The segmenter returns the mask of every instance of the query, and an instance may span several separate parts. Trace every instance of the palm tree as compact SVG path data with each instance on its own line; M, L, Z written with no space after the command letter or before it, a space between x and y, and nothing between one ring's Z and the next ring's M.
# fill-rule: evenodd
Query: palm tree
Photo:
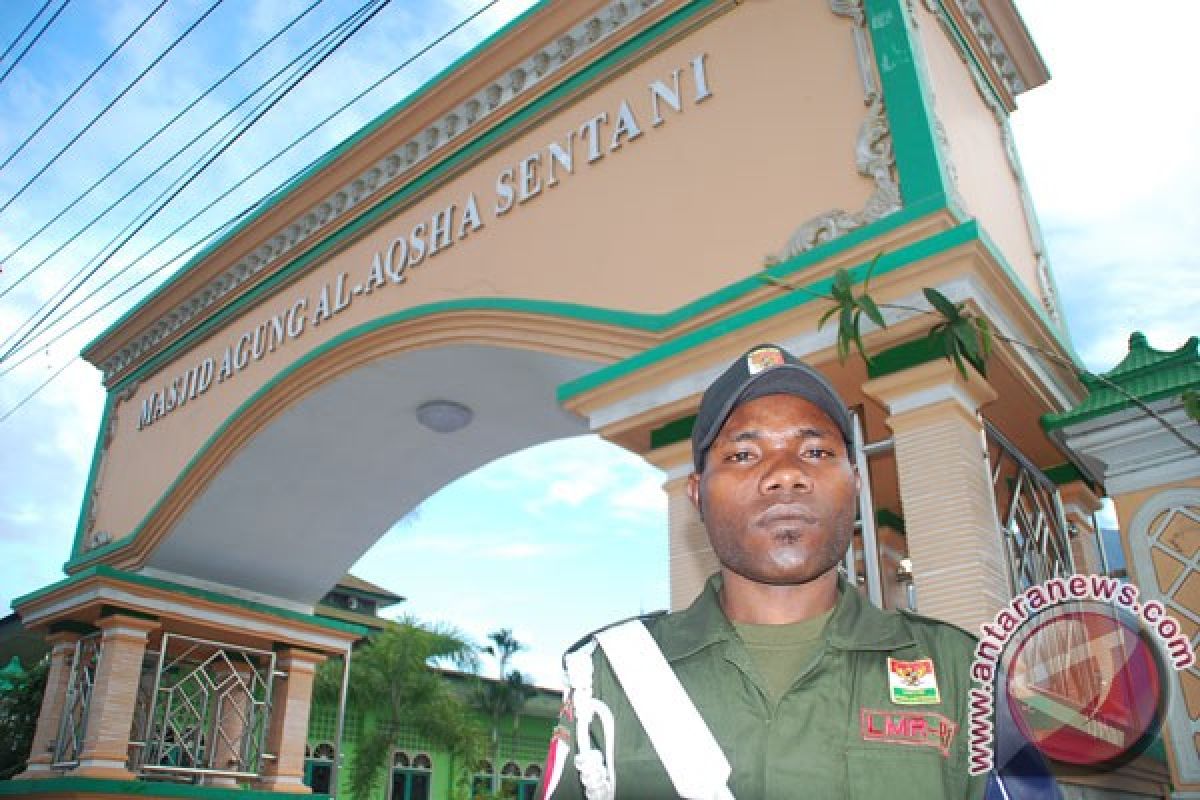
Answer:
M499 732L501 717L512 713L514 738L519 725L520 713L526 702L535 692L533 685L526 681L521 672L514 669L509 671L508 666L513 656L527 647L513 637L511 629L501 629L488 634L492 644L481 649L497 659L498 681L480 681L475 692L475 702L492 720L490 749L492 767L491 782L492 795L497 795L499 791Z
M408 617L389 624L353 654L346 714L357 722L360 733L348 769L351 796L364 800L369 797L390 764L393 742L401 724L409 724L420 736L450 752L455 762L466 768L476 763L484 749L480 732L462 701L458 699L446 678L431 666L431 662L448 661L461 669L477 669L477 651L462 635L452 629L424 624ZM341 686L342 661L327 662L318 674L316 694L322 701L336 703Z

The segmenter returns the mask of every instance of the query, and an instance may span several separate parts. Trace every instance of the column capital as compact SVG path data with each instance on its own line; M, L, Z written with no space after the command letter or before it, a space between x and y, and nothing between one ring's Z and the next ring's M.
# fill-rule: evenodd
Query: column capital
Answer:
M290 671L306 671L310 672L326 660L327 656L321 653L292 647L286 647L276 651L276 663L278 668Z
M1073 506L1081 516L1089 516L1099 510L1102 506L1102 501L1085 481L1079 480L1059 486L1060 496L1065 509L1069 512Z
M985 379L971 365L967 364L967 379L963 378L956 366L946 359L937 359L870 380L862 386L864 394L879 402L893 416L944 405L948 403L971 415L975 414L980 408L998 397L997 393Z
M108 639L118 636L123 636L145 640L151 633L162 627L159 620L139 615L116 612L100 618L96 622L96 626L102 631L103 638Z

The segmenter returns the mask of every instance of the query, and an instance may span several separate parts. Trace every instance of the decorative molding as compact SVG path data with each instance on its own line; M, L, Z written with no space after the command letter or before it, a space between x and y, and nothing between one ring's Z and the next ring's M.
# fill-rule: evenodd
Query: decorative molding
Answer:
M855 150L857 172L874 181L876 189L860 212L834 209L814 217L798 227L780 251L766 259L767 264L780 263L901 209L902 205L898 184L893 171L894 161L890 131L882 97L875 80L862 0L829 0L830 9L834 14L851 20L860 77L868 114L860 128Z
M633 25L664 0L613 0L539 49L531 56L513 66L424 129L260 244L207 284L133 337L131 341L99 365L106 382L238 287L312 238L314 234L342 221L364 205L367 200L378 197L383 189L393 187L414 176L416 169L461 140L472 137L482 124L562 71L569 64L580 60L616 33Z
M976 37L986 50L990 60L1012 95L1020 94L1027 88L1017 71L1015 62L1000 37L995 31L979 0L954 0L973 30Z
M96 531L97 505L109 448L117 432L120 405L129 401L136 395L141 382L133 381L113 398L111 408L96 457L96 473L90 491L85 500L87 510L80 547L83 553L110 543L112 539L111 533L104 531Z
M861 126L856 147L856 165L860 174L874 181L876 188L861 211L853 212L837 209L826 212L804 223L795 231L781 250L767 259L769 264L780 263L901 209L902 205L899 188L893 173L894 161L889 127L883 101L878 98L871 106L868 116Z

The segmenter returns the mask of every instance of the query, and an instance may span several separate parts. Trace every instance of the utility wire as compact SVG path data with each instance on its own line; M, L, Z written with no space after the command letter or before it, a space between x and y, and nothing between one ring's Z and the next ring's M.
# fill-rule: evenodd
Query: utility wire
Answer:
M18 189L16 193L0 206L0 215L14 202L69 149L130 91L185 38L197 27L224 1L215 0L201 16L182 33L146 67L114 98L79 131L46 163Z
M487 4L459 22L325 117L203 207L182 224L162 238L148 251L144 252L133 262L128 264L81 300L47 324L46 329L41 333L47 333L88 300L104 289L147 255L207 211L264 170L340 114L433 48L454 34L495 5L500 0L491 0ZM57 341L109 304L116 302L126 293L127 289L50 341L43 344L35 342L30 343L30 352L12 367L0 372L1 377L23 362L34 352ZM241 214L244 215L263 204L308 171L311 167L320 161L318 157L286 180ZM135 287L163 270L164 264L135 284ZM169 263L173 263L181 256L177 255ZM212 234L207 234L203 239L208 239Z
M321 56L320 47L326 47L342 31L355 23L376 0L368 0L363 5L324 34L290 62L279 70L234 107L220 117L152 172L146 176L100 214L95 217L84 227L37 263L26 275L41 267L70 244L118 204L123 201L206 134L221 121L229 116L282 74L297 67L306 58L308 63ZM6 345L60 294L68 289L94 262L115 256L115 249L105 254L109 247L135 224L138 218L147 213L171 191L182 180L188 171L196 169L208 155L212 154L221 144L222 138L231 136L238 126L236 125L186 168L171 184L134 216L129 223L94 255L70 278L46 300L0 344L0 348ZM243 125L258 110L272 99L269 95L238 124ZM289 80L294 81L294 76L285 80L284 88ZM0 296L1 297L14 287L10 286ZM282 87L276 87L272 92L279 92ZM120 274L129 268L132 264L122 270ZM32 334L32 329L25 337Z
M281 93L256 115L197 170L193 173L126 236L117 247L112 250L114 254L124 247L134 236L184 190L251 127L255 124L297 85L301 82L343 44L385 7L391 0L383 0L373 9L314 63L308 67ZM103 261L92 268L79 283L58 301L50 310L45 313L23 337L0 356L0 363L7 359L18 346L26 339L103 265Z
M71 0L64 0L63 4L54 13L51 17L13 61L0 77L0 83L2 83L41 37L67 6ZM39 11L35 19L43 12Z
M201 237L196 243L177 254L172 260L164 264L93 311L83 320L76 323L56 337L55 342L76 329L84 322L110 306L126 294L158 273L190 251L217 234L222 230L249 214L296 180L321 160L320 156L290 177L261 199L247 208L233 220L212 232L210 236ZM456 32L478 16L496 4L499 0L492 0L488 4L462 21L407 60L402 65L374 83L369 89L361 93L351 102L355 102L368 92L376 88L406 65L410 63ZM4 422L63 372L74 362L74 357L0 418L0 423ZM346 108L350 104L346 104L333 114L309 130L267 163L274 160ZM20 364L15 364L0 372L0 377L7 374ZM29 359L28 354L21 362Z
M312 45L281 72L301 61L307 55L307 62L299 66L293 76L284 85L273 90L277 94L265 98L241 120L235 128L227 132L195 161L156 197L140 211L111 239L80 268L71 278L0 344L2 348L8 343L61 293L70 289L67 296L79 289L88 278L79 281L74 288L70 288L91 265L103 262L113 257L124 245L112 246L126 233L138 223L138 219L149 214L142 222L143 225L162 208L156 208L172 190L183 182L190 171L200 171L206 158L222 147L223 143L227 146L253 123L252 119L257 112L275 102L294 87L295 83L303 79L295 77L300 71L311 65L318 64L340 45L326 45L327 49L313 53L312 51L331 36L355 24L371 5L380 0L369 0L365 4L323 36L319 42ZM81 300L45 326L52 327L82 304L138 263L194 220L260 171L260 167L190 217L183 223L167 234L149 249L145 251ZM18 343L25 341L35 334L35 329L31 328ZM7 358L7 354L0 358L0 364Z
M86 232L226 119L251 99L352 20L373 0L369 1L325 34L262 83L235 105L198 133L116 199L4 289L0 291L0 300L7 295ZM135 156L174 123L212 92L221 83L298 21L301 17L297 17L285 27L181 111L170 121L94 183L72 202L0 260L0 267L25 247L52 224L71 210L99 185ZM301 15L306 14L324 0L316 0Z
M0 416L0 424L9 418L60 375L69 367L73 364L75 359L73 358L68 361L34 390L28 394L13 407L2 416Z
M24 149L65 107L125 46L166 4L167 0L162 0L92 71L21 143L0 165L0 171L9 165Z
M200 237L153 270L90 311L84 316L49 340L42 343L26 345L26 353L18 360L0 369L0 379L26 363L34 356L44 351L48 354L49 348L139 287L159 274L167 268L214 239L246 217L262 202L256 201L228 220ZM95 291L71 308L71 312L82 303L94 296ZM52 327L64 318L67 314L62 314L47 327ZM41 334L49 332L45 328Z
M0 56L1 63L17 45L24 36L51 4L54 0L47 0L38 11L22 29L4 51Z

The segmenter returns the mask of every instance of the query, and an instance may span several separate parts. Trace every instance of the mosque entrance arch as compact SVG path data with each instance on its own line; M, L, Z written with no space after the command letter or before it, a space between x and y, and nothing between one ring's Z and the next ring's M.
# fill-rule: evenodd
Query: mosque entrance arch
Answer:
M346 652L362 630L311 615L313 603L390 525L439 487L478 465L531 444L591 430L665 471L673 605L689 601L712 566L713 555L683 488L692 467L687 440L701 391L738 353L761 341L776 341L820 367L852 405L861 406L865 445L896 433L888 480L872 481L877 503L890 507L894 541L907 537L921 610L969 626L1008 595L988 478L976 457L949 471L930 467L931 448L947 463L982 440L982 407L1003 396L1003 426L1040 465L1062 458L1038 427L1039 414L1071 405L1078 392L1073 373L1038 352L1066 353L1056 305L1005 122L1018 93L1047 77L1015 11L1003 2L988 27L943 6L888 0L760 0L555 0L537 5L433 82L369 124L212 245L84 350L110 390L66 579L16 601L25 624L49 631L55 648L29 775L132 780L129 731L138 702L134 672L164 637L215 640L270 657L285 674L263 735L269 759L231 777L270 790L303 791L303 737L314 668L326 655ZM1036 345L1003 352L989 378L943 366L916 341L927 327L914 307L927 285L980 310L1005 337ZM840 270L895 305L887 328L865 330L869 348L890 354L872 366L839 362L820 298ZM99 642L96 673L73 764L53 764L55 730L72 679L71 656L84 639Z

